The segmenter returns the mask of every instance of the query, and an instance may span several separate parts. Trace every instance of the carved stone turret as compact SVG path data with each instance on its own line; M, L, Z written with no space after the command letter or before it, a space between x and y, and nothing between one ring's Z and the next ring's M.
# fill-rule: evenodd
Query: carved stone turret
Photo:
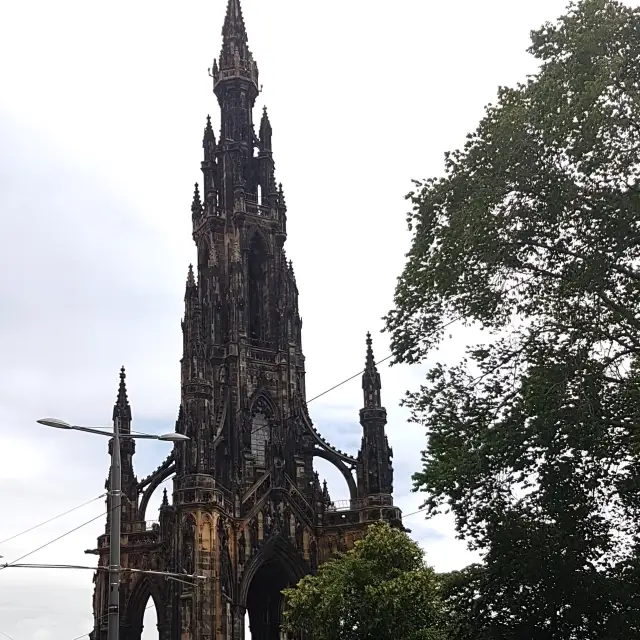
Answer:
M113 421L118 421L120 436L121 465L123 498L122 503L122 523L125 530L131 527L138 519L137 506L137 480L134 473L133 464L133 458L136 448L134 439L125 437L131 433L131 425L132 415L127 393L125 368L121 367L120 378L116 402L114 406L112 417ZM111 511L110 499L107 499L107 531L109 526ZM112 454L114 443L113 439L109 440L109 455ZM104 487L110 487L110 472Z
M393 490L392 450L389 446L385 430L387 419L386 409L381 405L381 380L373 354L371 336L368 332L366 341L367 347L365 368L362 378L362 384L364 399L364 406L360 413L360 420L363 430L361 447L358 457L359 464L358 473L358 489L359 497L363 499L381 495L390 497Z

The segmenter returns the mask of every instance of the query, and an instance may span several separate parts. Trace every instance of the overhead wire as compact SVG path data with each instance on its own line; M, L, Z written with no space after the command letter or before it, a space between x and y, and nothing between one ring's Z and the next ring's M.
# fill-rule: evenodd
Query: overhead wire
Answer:
M69 510L59 514L47 520L29 528L1 541L0 539L0 545L4 544L34 530L52 522L96 501L105 497L108 493L104 493Z
M0 571L10 567L18 563L22 560L51 545L99 519L102 518L116 507L111 507L111 509L103 512L89 520L53 539L12 561L0 566Z

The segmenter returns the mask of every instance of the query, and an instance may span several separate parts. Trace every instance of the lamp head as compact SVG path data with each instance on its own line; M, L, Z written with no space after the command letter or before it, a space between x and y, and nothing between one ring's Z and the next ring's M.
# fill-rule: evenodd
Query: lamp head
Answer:
M66 429L73 429L72 425L62 420L57 419L53 418L46 418L37 420L37 423L47 426L55 428Z
M171 433L159 435L157 439L163 441L182 442L191 440L188 436L173 432L175 433Z

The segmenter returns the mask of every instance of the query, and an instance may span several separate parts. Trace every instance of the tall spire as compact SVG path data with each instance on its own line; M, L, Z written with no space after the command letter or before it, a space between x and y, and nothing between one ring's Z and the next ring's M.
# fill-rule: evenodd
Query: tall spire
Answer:
M381 386L381 378L376 366L372 348L372 340L371 335L368 331L366 341L367 347L365 368L362 380L362 386L364 394L364 404L365 408L377 408L381 407L381 398L380 394Z
M222 81L233 78L242 78L253 83L257 91L258 87L258 69L248 45L248 39L241 7L240 0L228 0L227 11L222 31L223 42L219 60L215 61L211 73L214 79L214 88Z
M189 264L185 295L185 312L182 324L183 334L183 356L182 360L183 370L183 381L199 378L204 375L205 361L205 347L203 339L202 322L202 311L198 288L194 274L193 266Z
M130 421L131 419L131 409L129 404L126 386L126 374L124 366L120 369L120 380L117 398L113 412L113 419L120 418L121 420Z
M363 428L363 436L360 451L358 455L358 489L359 497L364 498L381 494L391 495L393 486L393 469L391 460L393 453L389 446L385 431L386 419L386 411L381 403L381 378L377 369L372 347L371 333L367 333L366 346L366 359L362 382L364 397L364 407L360 412L360 422Z
M123 365L120 371L120 379L117 397L113 412L113 421L118 423L120 436L125 436L120 439L120 447L122 482L122 493L124 497L122 508L122 531L131 531L131 523L137 520L138 516L137 498L138 500L137 482L133 467L133 456L135 452L135 439L126 436L131 436L131 422L132 414L128 399L126 384L126 373ZM111 495L107 499L107 531L109 531L109 525L111 518ZM109 454L113 455L114 437L109 439ZM105 488L110 487L110 470Z

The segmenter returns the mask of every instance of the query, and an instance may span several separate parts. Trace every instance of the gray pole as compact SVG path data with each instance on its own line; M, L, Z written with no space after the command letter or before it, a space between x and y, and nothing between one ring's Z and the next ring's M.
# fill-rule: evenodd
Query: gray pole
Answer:
M108 618L108 640L119 640L119 612L120 560L121 509L121 462L120 439L120 420L117 416L114 421L113 442L111 461L110 484L110 517L109 583Z

